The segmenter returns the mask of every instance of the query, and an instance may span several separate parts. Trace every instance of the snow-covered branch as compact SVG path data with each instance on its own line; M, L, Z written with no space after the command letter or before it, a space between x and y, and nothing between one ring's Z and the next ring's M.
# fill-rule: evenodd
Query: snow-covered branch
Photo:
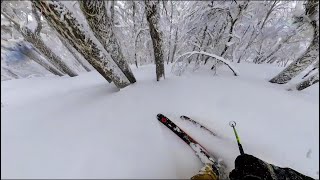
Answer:
M208 56L213 58L224 64L232 71L235 76L238 76L239 74L238 70L234 67L233 67L231 63L222 57L217 55L208 53L203 51L190 51L192 52L187 52L177 57L174 63L175 64L179 63L180 62L185 60L181 58L188 55L188 57L189 57L195 54L200 54Z

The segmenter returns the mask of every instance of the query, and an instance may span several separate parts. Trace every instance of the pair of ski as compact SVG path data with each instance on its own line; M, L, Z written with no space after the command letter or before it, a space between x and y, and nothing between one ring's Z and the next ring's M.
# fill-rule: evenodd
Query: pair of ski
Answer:
M218 176L223 177L223 176L224 175L219 172L224 172L225 168L225 166L219 163L217 158L210 155L208 151L201 145L189 135L174 123L168 118L162 114L157 114L157 119L174 133L179 137L192 148L203 164L209 164L212 166L213 170ZM207 128L203 125L192 119L186 116L183 116L179 117L183 120L186 120L203 129L209 133L214 136L217 136L214 132Z

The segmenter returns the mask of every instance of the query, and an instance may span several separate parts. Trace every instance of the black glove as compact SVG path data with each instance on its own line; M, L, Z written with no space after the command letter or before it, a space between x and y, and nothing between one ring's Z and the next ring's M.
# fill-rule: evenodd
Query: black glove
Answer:
M296 171L289 168L281 168L265 162L251 155L245 154L244 155L240 155L236 158L235 163L235 169L230 172L229 176L230 180L250 180L285 180L290 179L301 180L315 180L311 178L299 173Z
M265 180L272 180L272 173L271 173L267 163L251 155L245 154L237 157L235 161L235 169L231 171L229 175L230 179L233 180L244 180L248 179Z

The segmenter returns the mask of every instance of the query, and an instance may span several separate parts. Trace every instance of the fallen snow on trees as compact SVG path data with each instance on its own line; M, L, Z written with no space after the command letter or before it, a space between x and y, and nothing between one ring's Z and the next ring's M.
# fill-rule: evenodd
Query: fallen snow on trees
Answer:
M172 70L173 73L180 76L185 70L188 65L188 63L187 59L193 55L196 54L201 54L212 57L211 59L213 60L213 59L218 61L224 64L232 71L235 76L238 76L239 74L238 70L227 60L220 56L202 51L194 51L190 52L187 52L177 57L173 65ZM185 58L182 58L183 57Z

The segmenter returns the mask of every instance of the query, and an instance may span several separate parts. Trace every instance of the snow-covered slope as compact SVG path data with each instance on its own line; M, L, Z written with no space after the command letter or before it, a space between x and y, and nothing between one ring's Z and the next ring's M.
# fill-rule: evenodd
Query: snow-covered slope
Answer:
M201 164L190 148L171 132L157 121L156 116L159 112L165 114L197 140L210 152L221 157L231 170L234 166L234 159L239 154L232 130L228 124L231 120L237 122L237 127L245 152L280 166L288 166L315 178L319 178L319 86L317 85L300 92L284 90L286 86L271 84L266 81L281 69L266 65L236 64L241 76L235 77L227 70L219 72L217 76L213 76L209 68L177 77L170 74L170 66L166 67L166 80L155 82L155 67L150 65L133 70L138 82L120 91L112 84L108 84L97 72L86 73L74 78L44 77L13 80L2 82L1 107L1 178L189 178L201 168ZM179 120L179 115L187 115L201 122L220 135L221 139L216 138L187 122Z

